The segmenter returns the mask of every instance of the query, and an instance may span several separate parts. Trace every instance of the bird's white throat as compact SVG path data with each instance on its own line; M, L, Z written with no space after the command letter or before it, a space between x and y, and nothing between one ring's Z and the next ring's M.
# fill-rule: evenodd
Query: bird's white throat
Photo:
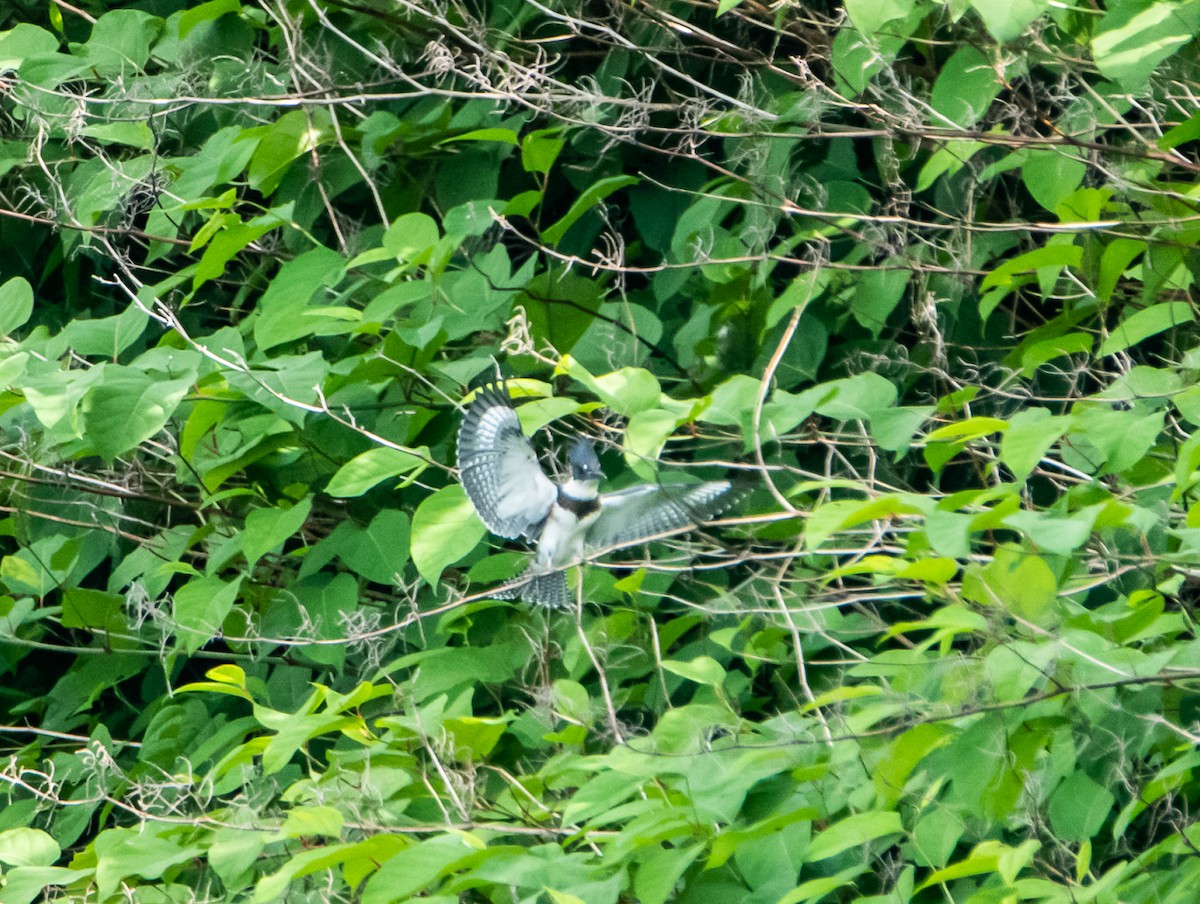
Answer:
M583 501L589 501L598 497L598 481L585 481L572 478L561 486L561 493L571 498Z

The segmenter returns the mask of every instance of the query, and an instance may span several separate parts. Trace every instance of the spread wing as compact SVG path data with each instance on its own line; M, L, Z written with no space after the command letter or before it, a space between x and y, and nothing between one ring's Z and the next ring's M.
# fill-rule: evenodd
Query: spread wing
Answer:
M547 516L557 494L556 486L543 472L530 442L523 433L509 394L494 384L481 389L468 408L458 433L458 461L461 482L480 517L492 532L506 538L531 537Z
M691 528L717 515L737 500L730 481L712 481L698 484L675 486L644 484L600 496L601 509L597 518L588 530L587 547L592 550L635 544L655 535Z

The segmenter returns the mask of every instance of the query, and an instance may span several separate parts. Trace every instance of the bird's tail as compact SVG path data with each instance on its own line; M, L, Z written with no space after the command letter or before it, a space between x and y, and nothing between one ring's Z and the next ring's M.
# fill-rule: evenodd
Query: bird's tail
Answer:
M549 608L567 608L572 604L565 571L557 571L546 573L533 573L532 566L517 579L521 582L512 587L495 593L493 597L499 599L512 599L519 598L525 602L545 606Z

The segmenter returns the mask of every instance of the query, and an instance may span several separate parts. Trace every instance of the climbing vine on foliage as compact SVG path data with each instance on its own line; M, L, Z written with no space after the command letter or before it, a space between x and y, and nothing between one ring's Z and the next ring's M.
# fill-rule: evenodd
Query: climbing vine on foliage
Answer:
M1200 656L1194 615L1200 564L1200 336L1195 325L1200 157L1196 0L1116 0L1096 4L849 0L844 4L606 0L248 0L18 3L0 9L0 275L0 900L691 902L1192 902L1199 879ZM456 480L454 440L464 397L498 372L507 376L524 426L547 451L581 430L599 440L609 484L732 474L751 488L738 510L706 530L615 553L584 569L578 607L561 613L490 599L489 590L522 570L527 555L485 532Z

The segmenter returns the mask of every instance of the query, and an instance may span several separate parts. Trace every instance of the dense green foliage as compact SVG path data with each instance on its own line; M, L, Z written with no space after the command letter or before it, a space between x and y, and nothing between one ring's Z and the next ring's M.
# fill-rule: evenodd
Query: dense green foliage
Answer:
M800 902L1194 902L1200 882L1200 650L1194 616L1200 565L1200 336L1195 330L1200 196L1200 0L1122 0L1076 5L1037 0L849 0L841 6L728 0L243 0L19 1L0 11L0 428L2 432L0 901L91 901ZM707 531L613 554L584 571L577 610L554 613L487 597L526 557L483 531L453 475L461 400L498 370L512 377L525 425L547 450L580 429L600 438L609 482L739 473L752 489L733 516Z

